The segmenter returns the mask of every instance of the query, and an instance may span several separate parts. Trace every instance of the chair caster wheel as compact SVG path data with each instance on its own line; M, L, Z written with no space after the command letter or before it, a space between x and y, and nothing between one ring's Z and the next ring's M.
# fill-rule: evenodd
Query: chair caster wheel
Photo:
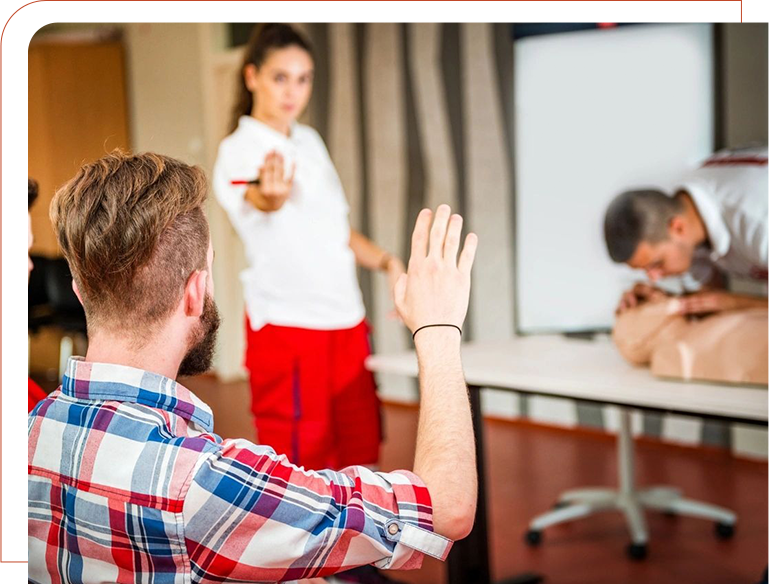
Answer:
M537 546L541 543L542 539L542 532L537 530L528 530L525 535L525 541L528 545L533 547Z
M716 536L720 539L730 539L734 534L734 525L721 522L717 522L715 525L715 532Z
M632 543L627 546L626 551L628 557L634 560L642 560L646 558L648 550L647 544L640 544Z

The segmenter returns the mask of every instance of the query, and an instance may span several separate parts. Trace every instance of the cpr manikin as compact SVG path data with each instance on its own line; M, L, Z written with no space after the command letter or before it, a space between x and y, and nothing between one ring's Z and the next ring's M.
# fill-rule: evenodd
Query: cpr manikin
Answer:
M649 301L618 315L613 332L613 339L621 354L630 362L637 365L650 365L653 374L662 377L718 382L760 384L766 385L768 380L767 353L768 312L766 307L729 311L696 318L679 315L679 300L663 297Z

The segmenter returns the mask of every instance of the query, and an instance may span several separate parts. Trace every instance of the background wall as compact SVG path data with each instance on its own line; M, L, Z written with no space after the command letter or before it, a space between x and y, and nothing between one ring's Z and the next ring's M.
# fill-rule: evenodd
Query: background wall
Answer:
M731 23L719 25L722 31L721 52L721 89L723 102L721 140L723 146L736 146L756 141L766 144L767 138L767 24L739 24Z
M508 24L311 24L303 27L311 37L318 55L315 93L306 119L324 135L351 203L351 223L394 253L407 257L410 228L420 207L447 202L466 217L466 226L481 236L466 335L470 339L504 338L514 334L514 216L512 122L513 45ZM226 24L130 24L122 26L126 62L131 146L136 151L155 149L211 170L219 141L226 133L241 57L240 48L228 48ZM767 72L766 25L720 25L722 65L716 73L723 98L720 137L724 145L735 145L748 140L766 140ZM215 265L216 297L224 317L216 366L217 374L228 379L243 375L243 299L237 274L244 264L242 247L227 218L212 198L208 212L217 255ZM525 416L549 422L615 428L615 411L568 400L529 399L510 393L488 390L483 395L484 413L505 417ZM736 452L766 455L766 431L705 423L698 419L636 415L636 430L674 440L732 447ZM362 273L361 282L378 352L409 348L408 332L385 317L391 307L383 276ZM381 377L379 390L390 399L416 400L416 386L397 378Z
M202 74L204 61L200 46L204 29L197 25L140 23L124 25L124 40L127 50L127 69L130 91L130 117L133 148L137 151L158 151L196 165L205 163L205 152L204 95L202 91Z

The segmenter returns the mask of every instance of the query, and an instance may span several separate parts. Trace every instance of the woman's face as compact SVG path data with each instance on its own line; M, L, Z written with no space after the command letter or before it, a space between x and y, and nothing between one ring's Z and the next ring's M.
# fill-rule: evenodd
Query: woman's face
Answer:
M244 73L247 86L254 96L256 116L288 122L296 120L306 107L311 95L314 69L314 63L308 52L296 45L270 51L259 69L252 65L246 66Z

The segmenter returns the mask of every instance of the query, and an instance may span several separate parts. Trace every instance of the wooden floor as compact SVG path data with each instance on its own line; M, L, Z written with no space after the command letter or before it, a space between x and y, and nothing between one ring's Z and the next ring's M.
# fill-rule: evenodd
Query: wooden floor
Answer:
M639 485L670 484L682 488L687 496L732 508L739 516L735 537L725 542L715 539L712 522L647 513L650 536L649 557L640 563L627 560L623 550L629 541L623 517L611 512L546 530L542 545L532 550L522 540L529 518L549 508L561 491L575 487L616 485L614 436L592 431L575 431L520 422L487 420L485 428L493 578L500 579L531 570L540 573L552 584L756 584L767 563L767 463L737 459L723 451L673 446L650 440L638 441L636 466ZM215 431L225 437L253 437L246 383L220 384L210 378L198 378L186 384L214 409ZM384 410L386 440L382 452L381 469L411 468L417 415L415 407L386 403ZM446 582L445 566L428 558L420 571L390 573L391 577L414 584L439 584Z

